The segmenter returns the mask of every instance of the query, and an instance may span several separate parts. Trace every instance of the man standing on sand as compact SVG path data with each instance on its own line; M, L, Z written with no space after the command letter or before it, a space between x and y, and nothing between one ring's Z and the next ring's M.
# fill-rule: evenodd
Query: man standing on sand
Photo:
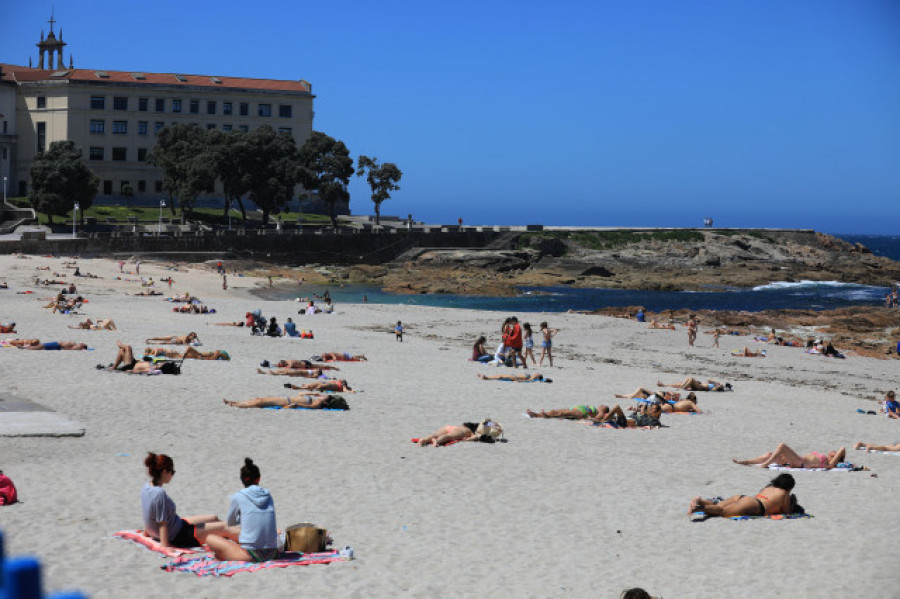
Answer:
M523 341L522 329L516 317L514 316L510 318L511 326L504 342L505 345L510 348L514 354L514 361L517 357L522 363L524 368L527 369L527 363L522 353Z
M691 314L687 323L688 331L688 340L689 346L693 347L696 339L698 323L694 314Z

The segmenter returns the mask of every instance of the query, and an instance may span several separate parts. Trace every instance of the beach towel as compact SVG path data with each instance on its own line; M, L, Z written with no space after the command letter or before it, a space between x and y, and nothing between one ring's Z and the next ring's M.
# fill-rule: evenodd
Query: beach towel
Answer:
M149 551L156 552L171 557L177 557L185 555L201 553L207 550L206 547L189 549L187 548L163 548L158 541L146 535L140 530L124 530L113 533L113 537L132 542L142 546Z
M805 514L782 514L762 516L737 516L726 518L718 518L724 520L732 520L736 521L741 520L755 520L759 519L778 520L804 519L813 517L812 515L803 513ZM703 512L695 512L690 514L692 522L703 522L712 518Z
M438 447L444 447L448 446L453 445L460 442L461 441L455 440L454 441L450 441L441 445L437 446ZM416 443L420 442L420 438L413 438L412 437L411 442Z
M336 549L328 552L302 554L297 552L283 552L279 559L262 562L220 561L211 556L185 556L177 558L173 561L160 567L169 572L189 572L198 576L229 577L241 572L252 572L264 569L279 568L315 564L326 564L337 561L347 561Z
M869 450L868 453L875 453L891 455L896 455L900 456L900 452L894 451ZM861 451L866 451L866 449L862 447L858 448Z
M858 466L847 462L843 462L832 468L797 468L775 464L771 464L767 467L771 470L783 470L796 471L821 472L834 471L851 472L867 470L869 469L864 466Z

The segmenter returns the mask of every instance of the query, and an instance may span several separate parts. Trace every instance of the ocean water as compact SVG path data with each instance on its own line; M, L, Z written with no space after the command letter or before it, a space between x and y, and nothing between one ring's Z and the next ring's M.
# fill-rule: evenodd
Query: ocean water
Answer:
M522 313L529 312L564 312L570 310L593 310L605 307L642 306L651 311L670 309L695 309L757 311L768 309L807 309L820 310L852 306L880 306L890 288L832 281L828 282L774 282L750 289L720 288L701 291L646 291L611 289L590 289L563 287L523 287L515 297L494 297L444 294L420 295L402 295L385 293L376 287L349 285L343 287L303 285L289 289L275 288L261 292L264 298L280 300L321 296L327 289L334 303L355 303L402 304ZM900 260L900 238L887 236L841 235L843 239L864 244L876 254Z

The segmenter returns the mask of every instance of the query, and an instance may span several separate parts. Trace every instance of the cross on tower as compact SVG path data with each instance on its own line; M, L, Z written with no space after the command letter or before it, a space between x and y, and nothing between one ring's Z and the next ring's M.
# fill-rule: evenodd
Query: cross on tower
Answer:
M50 25L50 31L52 34L53 30L53 24L56 22L54 18L53 13L51 13L51 18L48 22Z

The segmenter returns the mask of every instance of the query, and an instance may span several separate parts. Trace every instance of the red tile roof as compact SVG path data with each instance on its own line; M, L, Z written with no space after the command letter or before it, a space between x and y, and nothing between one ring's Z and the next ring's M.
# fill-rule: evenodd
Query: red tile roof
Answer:
M39 69L7 64L0 64L3 71L3 81L13 81L20 82L66 80L84 82L103 82L156 85L163 85L177 87L204 87L280 91L311 93L311 84L303 80L296 81L187 74L108 71L89 69ZM143 76L140 80L134 75ZM214 83L214 79L222 82ZM55 72L61 75L54 76Z

